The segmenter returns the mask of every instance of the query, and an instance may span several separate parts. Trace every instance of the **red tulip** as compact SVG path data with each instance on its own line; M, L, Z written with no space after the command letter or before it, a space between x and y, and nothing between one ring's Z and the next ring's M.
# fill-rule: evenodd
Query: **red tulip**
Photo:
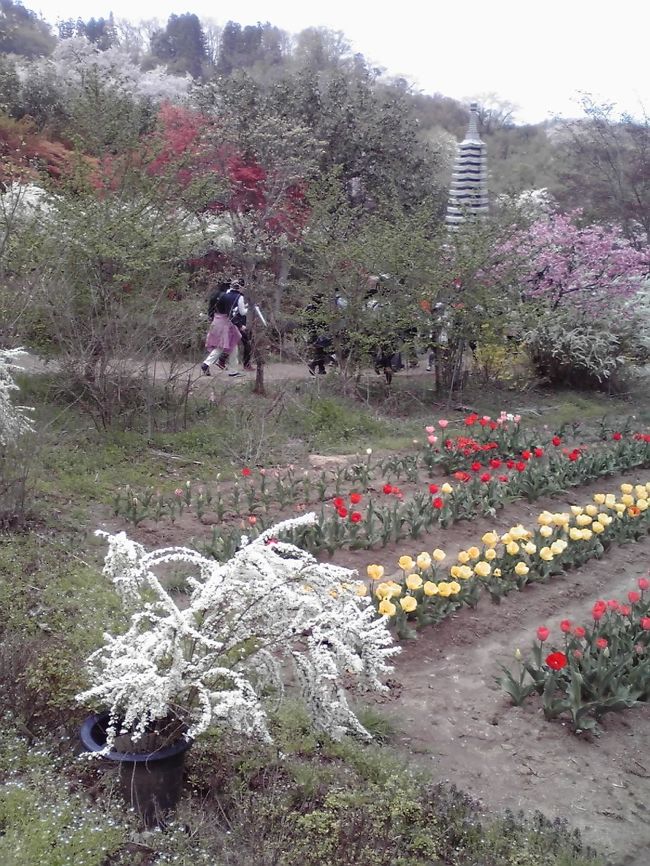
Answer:
M549 636L550 632L548 628L544 626L540 626L537 630L537 637L540 642L546 641Z
M554 652L546 657L546 664L553 670L558 671L567 666L567 656L561 652Z

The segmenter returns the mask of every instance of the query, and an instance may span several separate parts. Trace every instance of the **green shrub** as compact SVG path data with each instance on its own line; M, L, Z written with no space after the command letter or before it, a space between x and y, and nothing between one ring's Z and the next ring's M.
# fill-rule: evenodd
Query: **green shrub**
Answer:
M543 316L535 327L524 334L523 341L531 361L538 375L553 385L565 385L581 388L606 388L611 391L620 390L634 365L645 363L650 356L650 351L643 341L643 330L635 318L622 316L614 321L610 318L600 321L583 319L571 311L561 310Z

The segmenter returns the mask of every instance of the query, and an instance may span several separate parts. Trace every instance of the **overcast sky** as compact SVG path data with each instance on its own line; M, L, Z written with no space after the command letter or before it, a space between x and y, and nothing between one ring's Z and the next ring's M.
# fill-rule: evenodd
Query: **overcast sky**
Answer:
M267 21L293 34L311 25L343 31L354 48L391 75L403 75L426 93L439 92L459 99L492 91L519 106L518 122L537 122L558 114L565 116L578 115L577 97L580 90L616 104L635 115L650 109L650 77L647 58L650 5L646 0L550 0L538 3L507 0L403 0L387 3L358 0L240 0L236 3L217 3L199 0L24 0L24 5L39 11L47 19L105 17L112 11L115 17L136 20L158 18L164 23L170 14L192 12L221 24L233 19L243 25Z

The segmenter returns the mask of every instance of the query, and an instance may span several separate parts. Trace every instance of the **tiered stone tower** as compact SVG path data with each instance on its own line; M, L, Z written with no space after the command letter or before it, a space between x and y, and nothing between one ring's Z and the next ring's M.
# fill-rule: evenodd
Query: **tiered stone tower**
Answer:
M468 128L465 138L458 146L455 162L446 217L446 224L450 230L454 230L468 219L479 218L488 214L487 171L487 156L485 143L480 139L478 131L478 106L474 102L470 106L470 116Z

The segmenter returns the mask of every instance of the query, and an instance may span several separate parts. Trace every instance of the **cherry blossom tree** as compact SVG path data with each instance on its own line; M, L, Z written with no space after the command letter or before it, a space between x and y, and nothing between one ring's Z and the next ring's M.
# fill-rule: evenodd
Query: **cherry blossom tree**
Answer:
M500 252L504 259L516 259L519 264L520 282L525 298L543 301L552 310L569 306L589 315L602 315L604 308L610 308L639 290L643 280L650 269L650 253L648 248L637 250L627 241L619 227L594 224L585 226L579 224L580 211L569 214L556 213L535 221L527 228L517 233L501 247Z

